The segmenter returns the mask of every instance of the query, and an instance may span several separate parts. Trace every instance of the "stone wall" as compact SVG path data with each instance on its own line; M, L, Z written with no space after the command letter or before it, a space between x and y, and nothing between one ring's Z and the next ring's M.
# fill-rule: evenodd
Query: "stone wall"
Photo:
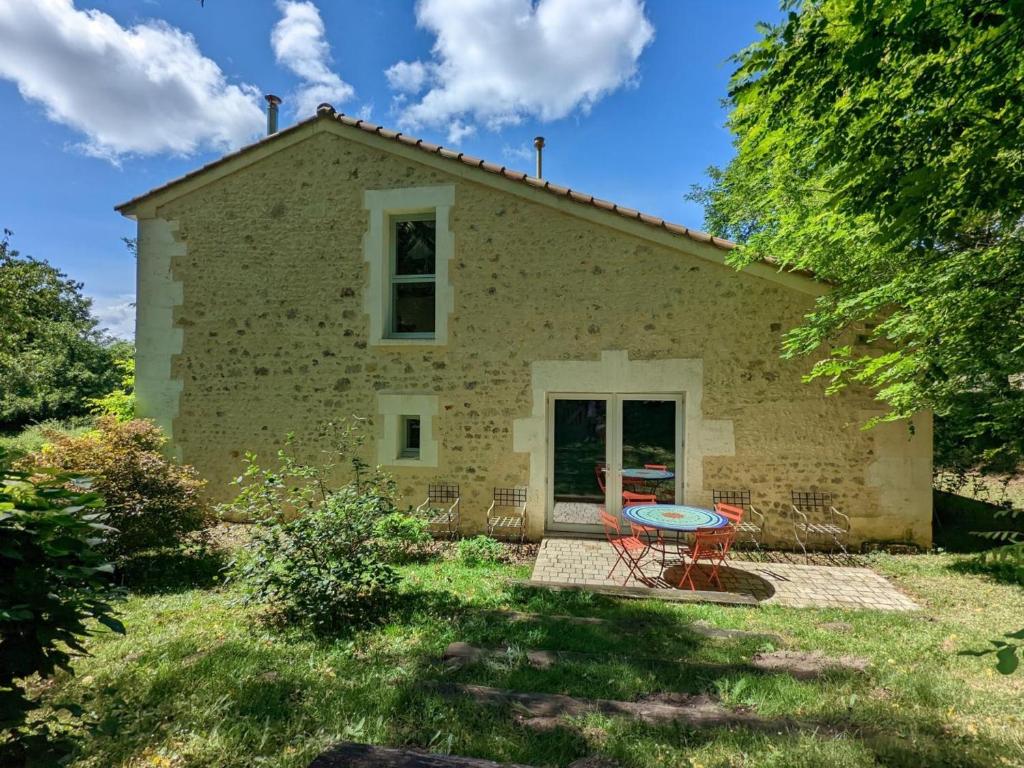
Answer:
M780 359L780 336L806 313L814 297L782 282L731 269L694 254L699 246L679 237L674 245L579 216L476 180L455 162L395 155L384 139L348 138L343 129L314 131L254 163L140 211L140 228L153 225L177 239L164 249L141 242L140 271L169 257L172 274L161 278L182 288L181 302L165 302L184 337L170 369L181 386L172 438L181 455L208 479L211 494L224 499L248 449L270 459L289 430L298 434L301 451L316 452L315 426L325 420L361 416L374 439L381 439L378 394L415 393L437 396L437 467L393 467L407 501L419 501L429 480L460 482L466 530L481 529L492 486L527 484L531 478L530 454L513 450L513 423L535 412L535 366L570 361L600 361L603 353L623 355L631 361L697 361L702 377L701 421L732 423L732 455L698 455L703 480L685 490L687 501L707 502L712 487L748 487L773 518L768 535L784 540L790 534L777 516L792 489L827 489L854 519L855 538L930 540L930 419L923 417L912 441L905 424L864 432L860 424L875 405L864 391L826 398L819 385L801 383L809 362ZM455 250L448 269L453 298L446 346L382 346L371 344L365 296L369 273L362 246L368 227L365 191L454 184L450 221ZM532 488L532 535L542 532L544 488ZM140 379L140 403L147 397L144 374ZM366 458L378 458L371 439Z

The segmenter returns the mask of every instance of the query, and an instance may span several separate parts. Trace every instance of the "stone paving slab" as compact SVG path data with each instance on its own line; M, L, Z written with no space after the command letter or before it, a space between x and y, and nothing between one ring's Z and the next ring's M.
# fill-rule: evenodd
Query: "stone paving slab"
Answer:
M920 607L884 577L865 567L827 566L753 562L729 559L719 572L724 590L754 597L764 604L815 608L834 607L847 609L905 611L916 610ZM616 559L616 554L608 542L589 539L547 538L540 545L530 581L557 582L569 585L622 586L628 572L621 563L610 580L607 576ZM682 563L669 561L663 572L660 563L651 562L642 569L648 584L631 579L624 586L637 587L669 588L678 586L682 573ZM716 588L700 576L694 576L697 590Z

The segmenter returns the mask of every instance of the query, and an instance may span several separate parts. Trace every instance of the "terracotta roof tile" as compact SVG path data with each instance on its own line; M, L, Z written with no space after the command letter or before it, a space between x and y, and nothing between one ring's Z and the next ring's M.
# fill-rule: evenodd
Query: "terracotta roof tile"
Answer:
M261 146L316 120L331 119L342 125L350 127L410 146L517 182L524 183L558 196L652 226L689 238L697 242L710 244L722 250L729 250L735 247L734 243L696 230L604 200L531 176L523 171L517 171L398 132L392 131L372 123L336 112L328 105L321 105L316 117L312 118L229 154L186 175L154 189L117 207L121 211L154 193L167 188L185 179L191 178L212 167L219 165L256 147ZM809 273L793 271L812 277Z

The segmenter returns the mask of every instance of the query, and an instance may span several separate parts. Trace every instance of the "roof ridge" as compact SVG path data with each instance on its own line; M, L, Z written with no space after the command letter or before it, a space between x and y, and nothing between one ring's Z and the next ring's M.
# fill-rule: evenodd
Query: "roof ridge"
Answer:
M363 119L347 115L334 109L332 105L324 103L317 107L317 116L330 118L343 125L370 133L452 160L546 191L557 196L613 213L687 238L725 250L731 250L737 246L731 241L617 204L571 188L553 184L549 181L477 158L397 131L393 131Z

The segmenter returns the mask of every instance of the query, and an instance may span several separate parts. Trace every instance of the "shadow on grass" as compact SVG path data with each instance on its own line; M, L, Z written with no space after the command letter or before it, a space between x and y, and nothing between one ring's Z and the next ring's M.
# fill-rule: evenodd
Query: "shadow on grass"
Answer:
M143 595L158 594L173 594L195 589L209 588L221 582L228 557L222 550L214 547L195 545L187 547L154 549L135 554L121 561L117 570L118 579L134 593Z
M529 765L563 765L594 752L602 752L628 766L647 764L653 754L664 764L685 764L687 751L720 741L754 765L761 759L779 764L779 750L789 750L800 764L847 764L853 750L885 765L957 765L971 768L992 765L996 747L983 739L959 740L945 731L940 712L911 715L867 701L871 676L830 676L810 683L751 669L746 661L763 640L713 641L686 631L688 615L658 605L618 601L593 595L496 589L477 603L453 591L427 587L401 593L389 624L328 641L299 633L231 632L212 626L192 635L155 635L140 644L139 654L113 656L89 688L78 689L82 704L99 716L102 725L80 745L92 765L134 764L164 747L184 750L197 765L248 766L264 761L275 765L304 766L331 743L342 740L411 747ZM472 700L442 696L433 685L455 681L582 697L634 699L650 693L733 693L733 703L786 700L786 696L836 696L826 685L861 693L861 705L831 716L765 718L766 728L697 729L596 716L558 722L542 730L529 727L513 706L482 706ZM447 673L438 661L444 648L455 640L486 647L542 648L607 656L536 670L520 658ZM603 618L607 624L572 624L547 616L537 621L509 622L494 614L496 608ZM672 667L640 656L684 659Z

